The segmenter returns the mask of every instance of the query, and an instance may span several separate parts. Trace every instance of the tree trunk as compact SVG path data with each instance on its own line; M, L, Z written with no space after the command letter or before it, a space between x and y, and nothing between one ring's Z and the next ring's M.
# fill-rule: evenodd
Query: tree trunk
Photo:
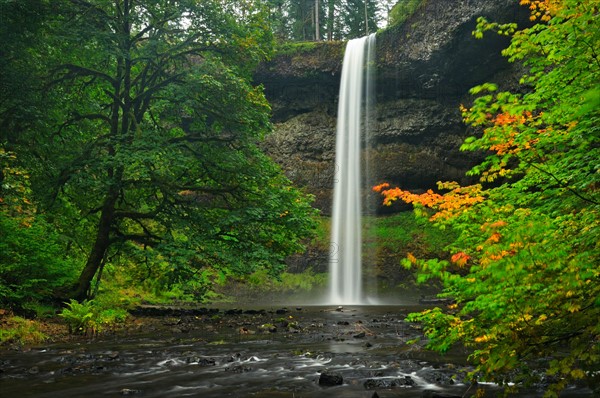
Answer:
M95 240L85 266L79 278L74 296L78 300L87 299L90 294L91 283L101 266L106 253L110 246L110 234L115 212L115 207L120 194L120 184L124 171L123 166L108 166L106 175L113 181L106 195L102 208ZM131 62L130 57L117 57L116 70L117 74L113 88L113 101L111 113L111 136L120 139L125 143L129 143L134 138L128 136L133 122L130 116L132 106L131 95ZM122 54L129 54L131 45L130 38L131 23L130 18L131 5L129 1L125 0L123 4L123 12L121 29L123 38L120 44ZM108 148L108 153L113 158L117 151L111 144ZM122 114L120 111L122 106Z
M320 9L319 0L315 0L315 41L320 41L320 17L319 19Z
M79 278L73 297L80 301L88 298L91 282L96 274L110 245L110 230L114 216L115 206L118 196L118 189L112 187L106 198L101 211L101 215L95 241L84 268Z
M369 34L368 14L368 9L367 4L368 6L368 0L365 0L364 6L365 22L365 35L368 36Z
M335 4L335 0L328 0L328 5L327 26L327 39L328 41L332 41L334 36L333 37L334 22Z

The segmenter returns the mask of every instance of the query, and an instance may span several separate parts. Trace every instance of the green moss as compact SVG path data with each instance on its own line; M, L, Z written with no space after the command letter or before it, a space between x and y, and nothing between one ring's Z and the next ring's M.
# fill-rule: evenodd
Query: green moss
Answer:
M401 0L391 9L389 17L390 21L390 27L400 25L403 23L416 12L417 9L423 6L426 2L426 0Z
M397 250L402 247L420 245L420 251L424 253L429 252L438 252L454 240L449 232L440 230L424 219L417 218L413 212L402 212L390 216L380 217L365 218L365 226L366 230L364 233L368 244L375 245Z
M275 52L278 55L294 55L312 51L316 48L319 43L317 42L286 42L288 43L283 43L277 46Z
M434 253L440 255L444 248L454 240L449 231L441 231L426 220L417 218L413 212L408 211L386 216L368 217L363 217L362 234L367 248L376 248L383 249L387 252L401 253L407 251L411 251L425 255ZM327 217L320 217L315 238L311 241L310 246L325 250L329 248L331 225L331 219Z
M338 67L343 55L345 47L345 42L337 41L324 41L320 42L309 42L287 43L280 45L276 50L273 60L275 67L281 62L290 62L292 67L300 69L304 71L327 70Z
M16 343L22 345L38 344L44 342L48 337L42 332L39 324L35 321L16 316L12 316L2 320L2 326L0 329L0 345Z

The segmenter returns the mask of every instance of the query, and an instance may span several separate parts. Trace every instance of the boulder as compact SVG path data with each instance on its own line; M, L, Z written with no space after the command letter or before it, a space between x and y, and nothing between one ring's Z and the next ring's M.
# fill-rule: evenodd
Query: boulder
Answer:
M409 376L405 376L404 378L376 378L368 379L364 382L364 386L366 390L379 389L391 389L397 387L411 387L415 385L415 381Z
M322 386L331 386L342 385L343 383L343 378L341 374L336 372L333 372L326 371L322 372L319 378L318 384Z

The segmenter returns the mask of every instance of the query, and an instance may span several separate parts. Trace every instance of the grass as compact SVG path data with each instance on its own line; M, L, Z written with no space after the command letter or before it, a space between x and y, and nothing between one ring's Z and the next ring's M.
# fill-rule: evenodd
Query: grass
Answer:
M409 246L415 248L419 248L418 252L429 253L440 253L454 238L453 234L448 231L442 231L430 224L427 220L419 219L411 212L402 212L393 215L381 217L369 217L364 220L363 231L367 245L375 245L396 251L400 248Z
M363 238L366 244L366 249L383 248L395 252L402 251L406 246L423 253L434 253L438 254L453 240L453 235L447 231L441 231L433 226L426 220L417 219L413 212L401 212L392 215L363 217L362 230ZM310 245L322 249L329 249L331 225L331 219L327 217L321 217L317 228L317 232Z
M18 316L7 316L0 319L0 345L11 344L28 345L32 345L41 343L48 339L48 336L42 332L39 323L35 321L26 319Z

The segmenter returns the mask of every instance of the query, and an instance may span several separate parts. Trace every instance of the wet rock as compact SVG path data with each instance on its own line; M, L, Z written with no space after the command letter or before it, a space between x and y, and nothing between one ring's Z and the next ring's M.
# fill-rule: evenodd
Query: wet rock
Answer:
M419 300L420 305L421 304L425 304L430 305L428 304L439 305L448 305L452 304L456 301L455 300L451 298L436 298L426 297L422 296Z
M451 385L455 384L453 378L448 374L443 373L438 371L428 371L423 373L419 375L426 381L433 384L442 385Z
M405 23L377 34L377 91L376 120L373 124L373 180L401 184L407 188L426 190L435 187L438 180L452 180L469 183L464 173L481 160L477 153L467 154L458 150L464 138L469 135L457 109L470 88L487 81L518 81L508 62L500 54L509 41L507 37L487 35L481 40L475 40L471 33L477 16L493 16L494 21L526 23L528 12L515 1L501 0L473 0L456 2L444 0L427 0ZM315 196L315 206L326 212L331 208L332 189L337 170L334 163L335 139L335 116L344 48L337 42L327 42L296 54L281 53L259 66L255 75L256 83L264 84L266 96L272 106L275 130L261 146L280 165L295 184L304 187ZM325 253L317 257L297 257L299 267L307 268L303 264L320 267L327 262Z
M363 338L367 335L366 334L363 330L363 332L360 332L352 337L356 338Z
M342 385L343 383L343 378L341 374L339 373L326 371L322 373L321 374L319 378L319 385L324 386L329 386Z
M375 388L390 389L396 387L410 387L415 385L415 381L409 376L405 376L404 378L391 378L373 379L369 379L364 382L364 387L368 390L377 389Z
M409 373L421 370L422 366L417 362L413 360L402 360L397 363L397 368L401 369L404 373Z
M338 321L337 324L340 325L347 325L345 326L349 325L349 322L347 321Z
M275 325L271 324L264 324L259 327L259 330L263 332L264 333L275 333L277 332L277 328Z
M199 358L197 362L199 366L215 366L216 364L216 363L215 359L211 358Z
M150 317L161 316L171 316L194 315L192 316L207 315L216 313L220 310L213 308L210 309L206 308L179 308L169 307L150 305L141 305L129 311L130 314L136 316L146 316Z
M459 395L449 394L430 390L424 390L422 396L424 398L463 398Z
M141 390L125 388L120 391L121 396L122 395L126 395L125 396L138 394L142 392Z
M293 332L297 332L301 330L301 328L298 322L289 322L287 326L288 330L289 331Z
M343 312L343 306L338 306L336 309L336 311L341 312Z
M237 361L241 358L241 354L239 353L237 353L231 356L227 359L227 362L232 362Z
M244 373L252 371L252 369L251 367L240 364L236 364L229 367L225 368L226 371L229 371L235 373Z
M217 364L216 363L215 359L211 358L193 357L187 357L185 361L188 364L196 364L199 366L214 366Z
M280 308L282 309L278 309L274 312L277 314L285 314L289 312L290 311L286 308Z
M182 319L178 318L176 319L167 319L164 323L164 325L171 326L179 325L182 323Z

